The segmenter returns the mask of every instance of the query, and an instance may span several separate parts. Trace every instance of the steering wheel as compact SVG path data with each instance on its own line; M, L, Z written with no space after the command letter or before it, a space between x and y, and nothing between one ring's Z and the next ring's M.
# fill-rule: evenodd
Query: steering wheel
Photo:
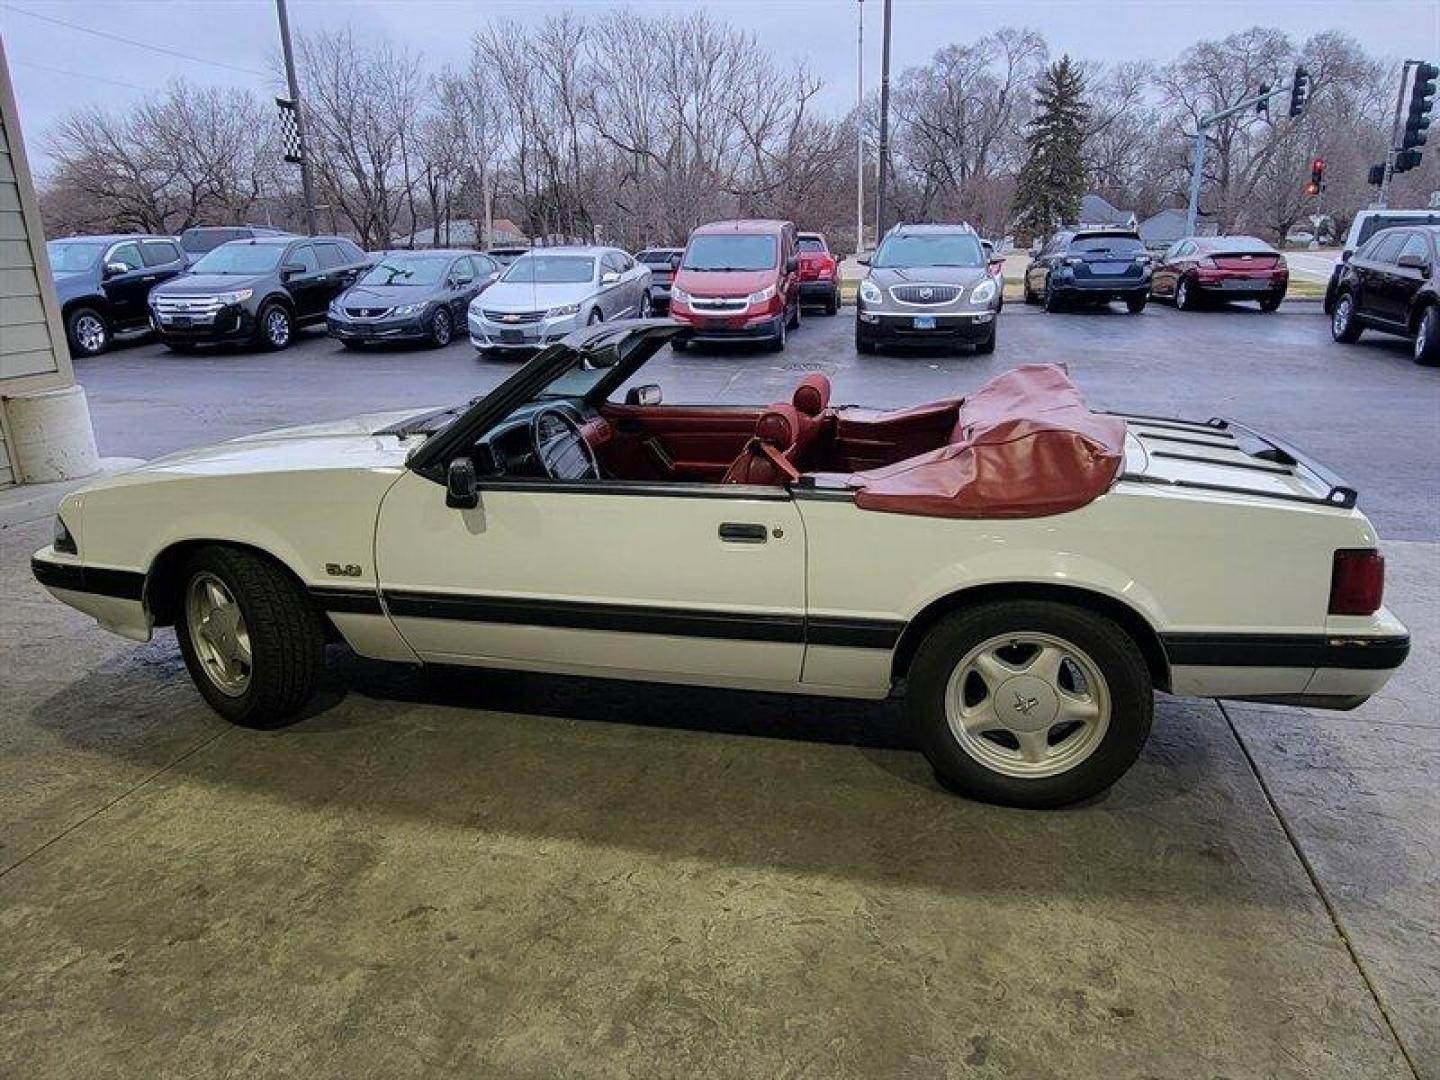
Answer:
M585 438L578 422L567 411L546 406L533 414L530 427L531 440L536 459L548 477L559 480L600 479L599 465L593 450Z

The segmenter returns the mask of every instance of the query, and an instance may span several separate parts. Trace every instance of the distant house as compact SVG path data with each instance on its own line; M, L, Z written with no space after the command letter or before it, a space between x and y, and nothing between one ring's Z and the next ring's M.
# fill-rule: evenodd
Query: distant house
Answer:
M1187 210L1170 208L1156 213L1139 224L1138 229L1143 243L1149 248L1163 248L1187 236ZM1196 236L1216 235L1217 225L1202 213L1197 219Z
M477 242L477 235L483 232L483 224L457 219L450 222L448 228L442 223L440 229L440 245L460 248L471 248L483 245L483 238ZM502 218L493 220L491 229L492 243L496 246L528 246L529 240L512 221ZM394 237L392 247L398 248L435 246L434 228L427 226L407 235Z
M1078 225L1083 228L1118 228L1135 229L1138 223L1137 218L1133 211L1118 209L1100 196L1092 193L1082 196Z

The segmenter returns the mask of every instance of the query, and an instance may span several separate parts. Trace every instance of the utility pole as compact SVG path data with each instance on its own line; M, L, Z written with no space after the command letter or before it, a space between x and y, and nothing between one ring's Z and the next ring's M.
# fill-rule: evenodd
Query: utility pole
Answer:
M295 130L298 152L294 155L300 168L303 196L308 234L313 236L318 232L316 223L315 202L302 107L300 99L287 13L286 0L276 0L282 48Z
M864 0L858 0L857 94L857 173L856 236L855 249L857 254L864 250L864 227L863 223L865 154L864 147L864 27L863 5Z
M876 245L878 246L884 234L886 209L885 196L889 157L888 132L890 51L891 39L891 0L883 0L882 62L880 118L875 226Z

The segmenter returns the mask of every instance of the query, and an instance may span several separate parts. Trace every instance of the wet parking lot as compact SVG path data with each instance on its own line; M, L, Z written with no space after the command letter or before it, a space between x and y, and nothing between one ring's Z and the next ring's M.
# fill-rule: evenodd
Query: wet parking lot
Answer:
M895 706L469 671L413 672L334 651L324 701L296 726L272 734L228 728L193 691L168 630L143 647L114 638L47 598L29 577L28 552L49 539L49 509L12 517L3 531L0 735L0 1076L188 1075L245 1066L256 1075L757 1076L1440 1077L1440 404L1440 372L1415 367L1407 343L1369 335L1356 347L1332 344L1317 304L1280 310L1043 313L1007 305L995 355L856 355L849 315L808 317L785 351L666 351L651 368L671 403L783 401L808 370L830 374L837 402L894 407L961 393L1021 362L1065 361L1093 406L1159 415L1234 417L1302 446L1353 483L1386 544L1390 604L1415 635L1410 661L1383 694L1350 714L1161 697L1151 741L1134 771L1096 802L1045 815L983 806L944 794L908 743ZM488 390L517 367L468 347L354 353L313 332L285 353L204 352L180 356L143 341L79 366L103 455L145 457L257 430L374 410L452 404Z

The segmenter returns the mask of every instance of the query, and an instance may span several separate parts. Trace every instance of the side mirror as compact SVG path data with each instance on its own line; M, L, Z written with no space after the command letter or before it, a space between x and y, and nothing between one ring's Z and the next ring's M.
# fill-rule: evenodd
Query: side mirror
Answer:
M1428 262L1423 255L1413 254L1406 254L1399 257L1397 264L1398 268L1418 270L1424 273L1428 272Z
M126 264L119 262L108 262L104 265L102 278L107 279L122 275L129 272L131 268Z
M488 281L492 283L496 281L500 278L502 271L500 270L495 270L488 275Z
M613 271L607 271L601 275L600 282L602 286L612 285L616 283L620 280L620 274Z
M792 255L785 261L785 273L794 273L798 269L799 263L798 256Z
M466 456L451 461L447 469L446 482L446 507L454 509L472 509L478 506L479 496L477 471L472 460Z
M632 387L627 391L624 402L627 406L653 406L661 404L663 397L662 388L657 384L647 384Z
M859 265L867 267L871 265L871 256L863 256L857 255L856 261Z
M455 288L463 288L473 283L473 276L465 276L453 278L450 283L450 287Z
M1346 250L1341 253L1340 259L1342 263L1348 263L1351 259L1353 255L1353 251L1349 250Z
M669 261L670 268L674 271L678 271L680 268L682 260L682 256L678 255L672 255Z

